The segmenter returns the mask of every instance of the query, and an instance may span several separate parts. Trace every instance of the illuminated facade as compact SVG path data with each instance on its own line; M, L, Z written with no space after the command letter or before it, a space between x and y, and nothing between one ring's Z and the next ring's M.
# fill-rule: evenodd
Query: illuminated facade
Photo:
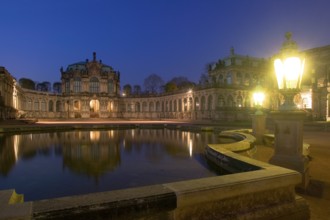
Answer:
M237 55L232 47L229 55L210 67L208 74L208 84L196 87L189 91L183 91L171 94L162 94L153 96L123 97L120 93L120 73L110 66L103 64L101 60L97 61L95 52L91 61L87 60L69 65L65 70L61 67L61 78L62 90L61 94L24 89L17 85L16 81L4 67L0 67L0 119L18 118L57 119L80 118L125 119L149 119L153 120L166 119L193 120L245 120L249 118L253 105L252 95L255 87L259 85L265 88L266 96L263 107L270 110L276 110L281 103L282 99L275 89L276 83L273 71L272 62L268 59ZM295 99L296 104L310 113L308 117L318 120L330 120L330 85L329 81L330 73L330 46L325 46L304 51L306 58L306 65L301 92Z

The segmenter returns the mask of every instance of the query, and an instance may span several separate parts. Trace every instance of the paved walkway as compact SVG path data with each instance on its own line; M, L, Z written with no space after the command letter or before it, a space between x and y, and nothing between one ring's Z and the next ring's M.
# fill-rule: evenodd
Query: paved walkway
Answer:
M308 202L310 207L312 220L323 220L330 219L330 132L323 129L319 129L319 131L312 131L307 128L304 132L304 142L310 144L310 151L309 155L311 159L310 164L309 162L311 181L311 186L307 193L297 193L301 196L305 198ZM260 160L266 162L268 162L271 157L273 153L273 148L268 146L261 145L257 145L257 150L252 154L254 159Z

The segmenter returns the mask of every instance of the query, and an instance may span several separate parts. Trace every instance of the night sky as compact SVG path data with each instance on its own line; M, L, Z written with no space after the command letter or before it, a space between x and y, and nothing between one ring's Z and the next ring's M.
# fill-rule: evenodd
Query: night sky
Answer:
M290 31L301 49L306 49L323 46L330 44L330 0L133 0L129 1L123 0L112 1L106 0L0 0L0 66L4 66L17 80L24 77L40 82L45 81L55 82L60 80L60 68L79 61L91 60L93 51L97 52L97 59L121 72L121 85L128 83L132 85L138 84L142 86L145 78L152 73L159 74L166 82L176 76L184 76L193 81L197 82L200 76L205 70L205 65L229 55L230 47L234 47L237 54L268 58L278 51L284 39L285 32Z

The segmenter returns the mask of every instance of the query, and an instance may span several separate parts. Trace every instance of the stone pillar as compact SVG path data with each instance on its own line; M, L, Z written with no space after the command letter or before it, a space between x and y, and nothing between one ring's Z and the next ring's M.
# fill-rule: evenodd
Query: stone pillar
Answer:
M264 133L265 135L266 129L266 115L264 114L253 114L252 117L252 130L254 137L255 135L256 140L256 144L262 144L263 138Z
M303 123L305 115L304 111L299 111L280 111L272 112L271 115L275 125L274 155L272 157L269 162L273 164L300 172L302 176L302 183L298 187L306 189L309 183L309 172L308 163L309 161L307 157L303 155Z

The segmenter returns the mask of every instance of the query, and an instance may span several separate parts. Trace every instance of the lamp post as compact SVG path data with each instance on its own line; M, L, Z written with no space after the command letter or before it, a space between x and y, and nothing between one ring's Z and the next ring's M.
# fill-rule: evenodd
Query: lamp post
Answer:
M286 33L286 40L283 44L279 54L275 55L274 64L279 92L284 96L284 103L280 105L278 111L270 112L275 125L275 135L274 146L275 144L274 154L269 162L273 164L295 170L302 174L302 183L298 186L306 189L309 183L308 166L308 158L303 155L303 121L305 116L304 112L298 109L294 102L294 96L300 92L300 86L305 62L303 56L298 51L296 42L291 39L291 33Z
M263 136L265 133L265 122L266 116L261 110L263 102L265 98L265 95L261 86L259 85L258 84L254 91L253 96L254 106L255 106L257 110L252 116L252 127L253 135L254 135L256 139L256 143L258 144L262 143L263 137Z

